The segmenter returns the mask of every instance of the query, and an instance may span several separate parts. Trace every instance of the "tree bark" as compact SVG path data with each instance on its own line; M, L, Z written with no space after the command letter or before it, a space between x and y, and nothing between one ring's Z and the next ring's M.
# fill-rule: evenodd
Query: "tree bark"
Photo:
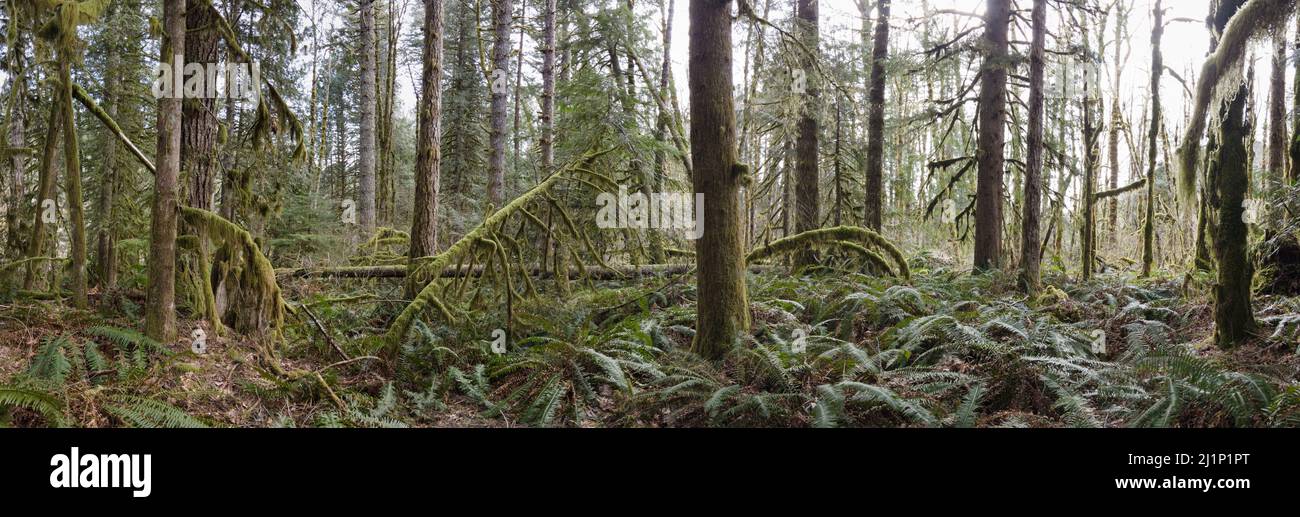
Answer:
M979 271L1001 268L1002 212L1005 130L1007 69L1009 65L1008 42L1008 29L1010 17L1010 0L989 0L986 8L984 46L987 53L982 69L981 90L978 102L979 110L979 131L977 147L978 176L977 181L974 268Z
M424 0L424 9L421 88L418 111L417 148L415 179L414 215L410 239L409 259L414 260L421 257L431 256L436 253L438 221L437 216L440 185L441 105L441 88L443 41L443 20L444 8L442 0ZM412 297L419 291L418 279L407 283L407 296Z
M736 130L732 75L732 46L730 0L691 0L690 5L689 82L691 114L690 135L694 172L691 179L696 193L703 193L705 200L702 214L695 214L703 228L703 236L696 240L698 293L696 329L692 350L706 358L717 359L733 347L750 326L742 235L740 191L743 168L737 163Z
M38 181L38 193L32 215L32 230L25 259L42 256L46 234L44 226L45 200L55 201L56 193L55 162L58 156L58 147L60 128L63 121L62 112L63 105L58 102L51 102L49 116L47 122L47 132L43 149L40 174ZM28 262L23 283L23 290L32 290L38 272L36 262Z
M360 103L359 186L357 194L359 198L356 202L358 221L363 233L368 236L374 231L376 220L376 98L377 76L375 23L374 0L361 0L360 20L361 40L361 70L362 78Z
M1283 184L1286 172L1286 164L1288 149L1286 121L1286 80L1287 38L1285 30L1278 30L1273 37L1274 49L1271 66L1269 108L1268 159L1267 183L1270 189Z
M63 112L65 193L67 197L70 246L70 257L72 301L74 308L83 309L88 307L87 263L87 250L84 217L84 206L81 179L80 152L73 103L73 85L70 71L72 58L71 52L61 52L59 70L62 86L60 102L64 105Z
M870 77L867 159L864 225L879 233L882 227L882 203L884 108L886 88L884 65L888 55L890 0L879 0L877 11Z
M1096 107L1099 102L1099 82L1093 81L1094 76L1088 73L1088 78L1085 82L1085 94L1082 102L1084 119L1083 130L1084 157L1082 222L1080 230L1081 254L1081 279L1086 282L1091 279L1096 265L1096 201L1094 196L1096 189L1100 132L1101 128L1097 126ZM1085 55L1091 55L1088 15L1085 11L1082 26L1082 37Z
M1248 255L1247 244L1249 228L1242 218L1244 200L1249 187L1248 150L1245 145L1247 134L1244 111L1249 95L1248 89L1244 83L1228 106L1219 126L1220 143L1217 153L1219 171L1211 187L1216 191L1218 199L1217 225L1213 233L1215 259L1217 263L1217 281L1214 287L1215 299L1215 340L1220 348L1230 348L1240 344L1249 338L1257 327L1253 312L1251 296L1251 283L1253 276L1253 264ZM1225 0L1216 14L1216 27L1221 35L1230 18L1238 11L1245 0Z
M1030 89L1028 123L1028 152L1023 194L1023 212L1021 250L1021 284L1026 292L1036 292L1040 284L1040 239L1043 155L1043 133L1045 45L1046 29L1046 0L1034 0L1032 14L1033 32L1030 59Z
M1289 158L1288 180L1293 183L1300 178L1300 57L1295 60L1294 86L1293 93L1292 131ZM1296 37L1293 48L1296 55L1300 55L1300 16L1297 16L1296 29Z
M1163 32L1163 10L1161 0L1157 0L1153 10L1154 22L1151 38L1152 52L1152 73L1150 85L1151 99L1151 119L1148 124L1148 136L1145 213L1143 230L1142 277L1150 276L1154 267L1154 262L1155 190L1155 177L1158 154L1158 140L1163 122L1163 117L1160 93L1160 84L1164 66L1161 47Z
M800 67L806 81L806 90L800 97L800 109L795 148L796 158L796 199L797 215L795 223L796 232L800 233L818 228L820 224L819 130L820 103L819 76L816 67L816 60L819 53L819 21L818 0L797 0L797 26L799 35L804 44L804 50L814 54L800 52ZM796 254L796 265L807 265L816 262L816 256L812 249Z
M97 283L103 291L116 288L117 273L116 268L114 214L118 173L118 143L115 137L109 136L104 139L103 153L96 218L99 224L96 237ZM109 42L105 50L104 91L103 108L113 120L119 117L119 90L121 59L121 51L116 42ZM108 16L115 16L117 7L114 3L110 8ZM104 132L111 135L111 129Z
M491 57L493 66L489 79L491 86L491 111L490 115L488 201L495 207L500 209L504 204L506 127L509 91L504 82L510 66L510 32L513 16L513 0L493 0L493 20L494 38Z
M196 97L183 99L181 131L181 157L182 169L188 176L188 206L212 211L216 174L218 167L215 144L218 125L215 100L202 94ZM215 15L207 0L189 0L185 15L187 34L184 47L184 63L215 64L220 60L218 32L214 29Z
M146 312L146 334L158 342L169 342L176 338L175 284L175 266L177 219L177 187L180 167L181 125L182 109L180 98L163 97L158 100L156 173L154 177L154 193L152 205ZM161 54L162 61L171 62L182 57L185 44L185 0L165 0L163 7L164 38Z

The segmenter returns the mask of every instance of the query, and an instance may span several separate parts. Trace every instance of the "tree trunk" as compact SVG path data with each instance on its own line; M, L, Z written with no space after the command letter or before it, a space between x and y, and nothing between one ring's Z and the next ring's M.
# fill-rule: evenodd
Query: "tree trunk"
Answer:
M215 174L218 168L215 144L218 122L215 115L216 109L215 99L202 95L197 98L184 98L181 128L181 157L182 169L188 176L188 206L211 211L215 186ZM214 29L215 15L207 0L190 0L185 14L187 35L184 48L184 63L213 64L220 62L219 33Z
M1143 231L1142 277L1150 276L1154 267L1154 246L1156 166L1158 155L1158 140L1163 122L1163 117L1160 93L1160 84L1164 66L1161 47L1163 32L1163 10L1161 0L1157 0L1153 11L1154 21L1151 39L1152 48L1151 105L1151 118L1149 122L1148 136L1145 213Z
M1043 154L1043 127L1044 95L1043 90L1045 61L1046 13L1046 0L1034 0L1032 15L1033 32L1030 59L1030 89L1028 123L1028 151L1023 196L1024 207L1023 212L1021 250L1021 286L1029 293L1037 292L1040 282L1040 240Z
M1100 130L1096 121L1096 107L1100 100L1098 85L1092 74L1088 74L1084 87L1083 112L1084 116L1083 133L1084 154L1082 224L1080 229L1081 255L1081 277L1083 281L1091 280L1096 264L1096 219L1095 210L1096 200L1094 196L1096 188ZM1082 26L1082 37L1085 55L1091 55L1088 17L1085 11Z
M38 187L38 193L32 215L32 230L27 249L26 258L32 258L42 256L46 231L44 224L47 199L51 204L55 201L56 195L55 162L58 156L59 129L63 121L62 112L63 104L56 101L50 103L50 112L47 124L47 132L44 144ZM22 289L32 290L38 272L36 262L28 262Z
M1300 57L1295 60L1294 86L1293 93L1292 131L1289 158L1290 162L1288 180L1294 182L1300 179ZM1296 29L1296 38L1294 44L1294 55L1300 55L1300 16L1297 16Z
M356 204L359 224L364 235L370 235L374 230L376 222L376 92L377 74L375 30L374 0L361 0L360 21L361 29L361 72L362 78L360 103L359 185Z
M1112 89L1110 126L1108 132L1109 175L1107 190L1119 189L1119 171L1120 167L1119 142L1124 123L1121 99L1123 69L1127 60L1124 53L1127 22L1130 11L1126 10L1118 0L1115 4L1117 17L1114 33L1114 73ZM1119 232L1118 223L1118 200L1114 197L1106 202L1106 229L1107 241L1112 247L1116 244Z
M19 224L21 217L21 208L26 192L24 184L26 173L26 158L20 154L14 154L7 159L10 170L10 177L6 217L7 232L5 253L20 256L24 252ZM9 84L10 103L7 114L10 122L6 136L10 148L26 147L26 119L23 108L27 97L25 76L21 70L21 57L16 53L11 52L10 70L14 73Z
M545 177L550 175L554 166L554 132L555 96L557 0L543 0L543 30L541 46L542 58L542 89L539 119L540 125L540 176ZM548 267L552 244L550 228L554 218L553 207L548 207L547 224L548 230L544 236L540 252L539 267L544 270Z
M443 41L443 14L444 8L442 0L424 0L424 9L421 90L418 110L414 210L414 216L410 239L409 256L411 260L434 255L437 249L438 209L438 196L440 188L441 102L441 88ZM419 291L418 278L407 282L407 296L412 297Z
M977 147L978 176L977 181L974 267L977 271L998 269L1001 265L1002 215L1006 102L1007 67L1009 62L1008 47L1008 29L1010 17L1010 0L988 0L985 16L984 48L987 53L982 69L981 90L978 102L979 110L979 131Z
M110 290L116 288L116 257L115 252L114 213L118 172L117 160L118 152L118 141L105 131L105 135L96 217L98 224L96 239L97 280L101 290ZM115 42L110 42L105 49L104 94L102 106L112 119L117 120L119 113L119 90L121 59L119 47ZM110 9L110 17L116 15L115 3Z
M869 96L868 138L866 164L866 181L864 225L879 233L882 228L882 199L884 108L886 88L884 67L888 54L890 0L880 0L877 6L877 20L875 31L870 77Z
M1267 185L1271 189L1283 184L1286 167L1286 162L1288 149L1286 121L1286 80L1287 38L1285 30L1278 30L1274 35L1274 53L1271 65L1269 108L1268 157ZM1270 227L1276 226L1270 223Z
M492 69L489 80L491 84L491 112L490 116L488 200L496 209L504 206L506 124L509 92L505 82L510 65L510 31L513 15L513 0L493 0L493 22L494 38L492 50Z
M73 86L70 68L72 57L70 53L66 52L61 55L59 66L62 85L62 95L63 111L65 191L69 213L70 235L71 280L72 300L74 308L83 309L88 307L87 263L87 250L84 219L84 206L81 179L80 154L73 102Z
M1244 200L1249 187L1248 150L1245 145L1247 134L1244 111L1249 95L1249 89L1243 83L1220 121L1218 157L1219 171L1211 186L1216 191L1218 199L1217 225L1213 233L1214 254L1217 265L1217 281L1215 287L1215 340L1220 348L1230 348L1240 344L1250 337L1257 325L1254 318L1251 297L1251 283L1253 276L1253 264L1248 255L1247 244L1249 228L1242 218ZM1227 0L1219 8L1216 18L1216 27L1221 34L1231 17L1238 11L1245 0Z
M816 56L800 51L801 70L806 81L806 89L800 97L800 109L795 148L796 158L796 196L797 215L795 223L796 231L800 233L820 227L819 150L819 137L820 95L818 84L820 80L816 65ZM797 0L798 33L806 51L819 54L819 25L818 0ZM816 256L811 249L796 254L796 265L808 265L816 262Z
M691 0L690 5L689 80L691 116L690 135L694 172L691 179L696 193L703 194L705 201L702 214L696 214L697 221L703 226L703 236L696 240L698 290L696 332L691 350L707 358L718 359L737 343L741 334L749 331L750 321L745 279L745 265L742 235L740 192L743 169L737 162L736 129L732 75L732 46L730 0Z
M154 179L154 193L152 208L146 313L146 334L158 342L169 342L176 338L175 283L175 266L177 219L177 188L180 166L182 99L163 97L158 102L156 173ZM166 63L180 58L185 47L185 0L165 0L163 7L164 40L162 45L161 60Z

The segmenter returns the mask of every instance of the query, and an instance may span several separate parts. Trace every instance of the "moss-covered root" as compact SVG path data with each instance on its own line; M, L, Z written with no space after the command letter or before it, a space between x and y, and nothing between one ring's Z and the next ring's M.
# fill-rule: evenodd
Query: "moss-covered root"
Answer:
M816 229L774 241L767 245L756 248L749 253L745 260L750 263L777 255L790 253L816 246L843 246L846 242L860 245L863 251L871 252L871 248L880 249L896 264L899 277L910 281L910 269L904 256L897 246L874 231L862 227L840 226L838 227ZM866 258L874 263L883 262L883 258L873 252Z
M235 295L243 299L240 303L232 304L242 315L235 324L236 330L244 332L271 330L276 336L282 327L286 308L276 279L275 270L247 231L233 223L212 212L191 207L181 207L182 215L187 223L198 228L204 228L208 239L238 251L235 255L240 256L244 264L235 277L237 283Z

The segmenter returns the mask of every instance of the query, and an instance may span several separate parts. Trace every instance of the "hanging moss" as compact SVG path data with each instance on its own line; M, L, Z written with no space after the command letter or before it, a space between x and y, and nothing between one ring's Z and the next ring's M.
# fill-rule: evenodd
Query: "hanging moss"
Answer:
M235 281L230 292L235 299L229 306L235 314L234 326L237 331L246 333L271 331L277 337L282 326L286 307L276 280L274 268L247 231L212 212L191 207L181 207L181 213L187 224L203 229L203 233L212 241L230 252L232 263L229 267ZM238 265L232 264L235 260L239 260Z
M1179 193L1186 199L1191 199L1196 190L1196 164L1201 154L1200 143L1209 122L1210 109L1233 99L1245 78L1240 71L1242 61L1253 37L1277 30L1284 30L1285 23L1296 6L1295 0L1251 0L1241 7L1227 23L1215 52L1203 64L1199 78L1191 116L1178 151L1179 179Z

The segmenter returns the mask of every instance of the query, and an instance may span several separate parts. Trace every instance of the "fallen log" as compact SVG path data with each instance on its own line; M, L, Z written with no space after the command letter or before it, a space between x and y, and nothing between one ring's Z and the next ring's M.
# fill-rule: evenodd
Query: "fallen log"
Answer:
M407 267L403 265L389 265L385 266L365 266L322 268L282 268L275 271L278 278L363 278L367 279L388 278L404 278L407 274ZM612 280L650 276L662 276L687 273L694 266L686 264L658 264L650 265L606 268L598 266L588 266L585 272L594 280ZM448 268L441 271L440 278L461 278L467 276L477 277L482 275L484 270L482 265L472 267ZM543 279L554 277L554 271L544 271L536 267L528 269L530 276ZM755 265L750 267L751 272L760 273L772 267ZM569 275L570 279L577 279L583 276L582 271L570 270Z

